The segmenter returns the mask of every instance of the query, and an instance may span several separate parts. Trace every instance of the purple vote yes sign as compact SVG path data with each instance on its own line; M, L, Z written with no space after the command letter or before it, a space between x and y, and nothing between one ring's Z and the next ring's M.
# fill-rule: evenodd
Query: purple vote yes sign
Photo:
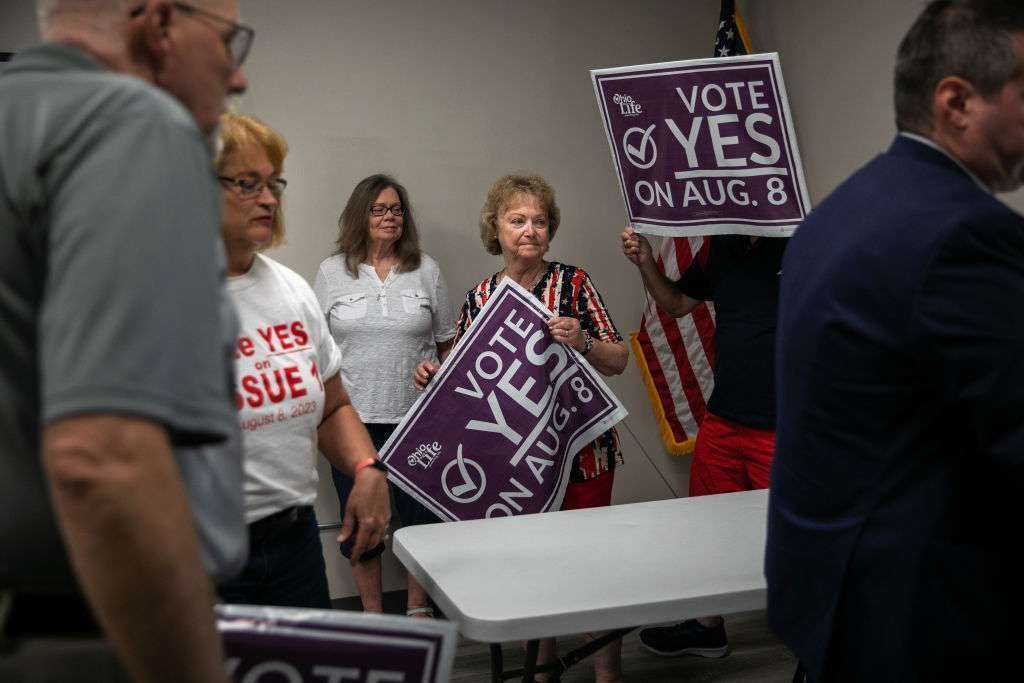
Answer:
M585 359L575 351L551 338L546 322L551 315L528 291L507 279L500 284L425 391L379 453L389 467L391 480L445 520L464 520L542 512L560 507L574 455L585 445L627 415L624 408Z
M449 680L457 639L456 627L453 622L417 619L329 610L222 605L217 607L218 627L224 642L226 670L235 683L397 683L440 683Z
M590 72L630 221L638 231L665 236L686 236L733 233L776 237L789 236L809 210L810 205L777 53L772 53L595 70Z

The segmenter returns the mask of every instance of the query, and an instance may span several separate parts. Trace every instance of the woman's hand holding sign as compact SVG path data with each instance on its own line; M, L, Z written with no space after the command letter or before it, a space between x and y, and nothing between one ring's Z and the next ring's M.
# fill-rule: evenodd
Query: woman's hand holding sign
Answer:
M552 317L547 322L549 330L556 341L560 342L567 345L580 352L584 351L585 339L579 321L571 317Z
M628 352L622 343L600 341L582 329L579 319L565 316L551 317L547 322L549 330L554 340L572 348L584 356L587 361L596 369L603 374L614 375L621 373L625 368L628 357Z
M424 390L438 370L440 366L428 360L420 362L415 368L413 380L413 385L420 391Z

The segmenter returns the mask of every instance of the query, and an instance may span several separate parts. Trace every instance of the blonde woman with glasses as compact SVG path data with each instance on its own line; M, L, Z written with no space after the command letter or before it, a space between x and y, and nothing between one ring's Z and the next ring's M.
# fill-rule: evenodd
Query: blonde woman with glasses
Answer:
M391 509L384 469L340 378L341 358L309 286L301 276L259 252L282 241L283 227L280 202L287 183L281 175L287 147L280 134L253 118L226 113L221 119L221 150L215 163L223 189L223 238L228 260L228 289L237 310L240 325L235 351L236 399L245 455L245 500L250 548L249 562L238 577L218 587L223 600L232 603L324 608L331 607L317 522L312 506L317 492L316 454L319 449L333 465L355 479L355 486L346 506L340 539L351 538L358 553L377 546L385 535Z

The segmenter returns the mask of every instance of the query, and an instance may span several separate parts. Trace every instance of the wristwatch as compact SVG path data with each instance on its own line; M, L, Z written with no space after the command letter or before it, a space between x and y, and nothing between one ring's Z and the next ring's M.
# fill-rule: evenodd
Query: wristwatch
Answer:
M594 343L593 338L588 331L584 330L583 332L585 337L584 346L580 353L584 356L588 354L592 350Z

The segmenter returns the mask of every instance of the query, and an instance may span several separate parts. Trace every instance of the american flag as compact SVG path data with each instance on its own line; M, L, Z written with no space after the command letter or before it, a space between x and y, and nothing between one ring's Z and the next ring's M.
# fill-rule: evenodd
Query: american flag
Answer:
M697 431L706 411L706 405L713 388L715 315L713 304L701 304L691 314L678 319L672 318L649 298L639 331L631 337L634 352L644 378L665 446L670 453L682 455L692 452ZM658 267L672 280L677 280L694 259L706 260L711 239L700 237L663 239L657 261ZM744 25L733 0L722 0L720 18L715 38L714 57L750 54L750 45Z
M750 54L750 45L744 24L735 5L734 0L722 0L719 24L715 39L714 56L719 57Z

